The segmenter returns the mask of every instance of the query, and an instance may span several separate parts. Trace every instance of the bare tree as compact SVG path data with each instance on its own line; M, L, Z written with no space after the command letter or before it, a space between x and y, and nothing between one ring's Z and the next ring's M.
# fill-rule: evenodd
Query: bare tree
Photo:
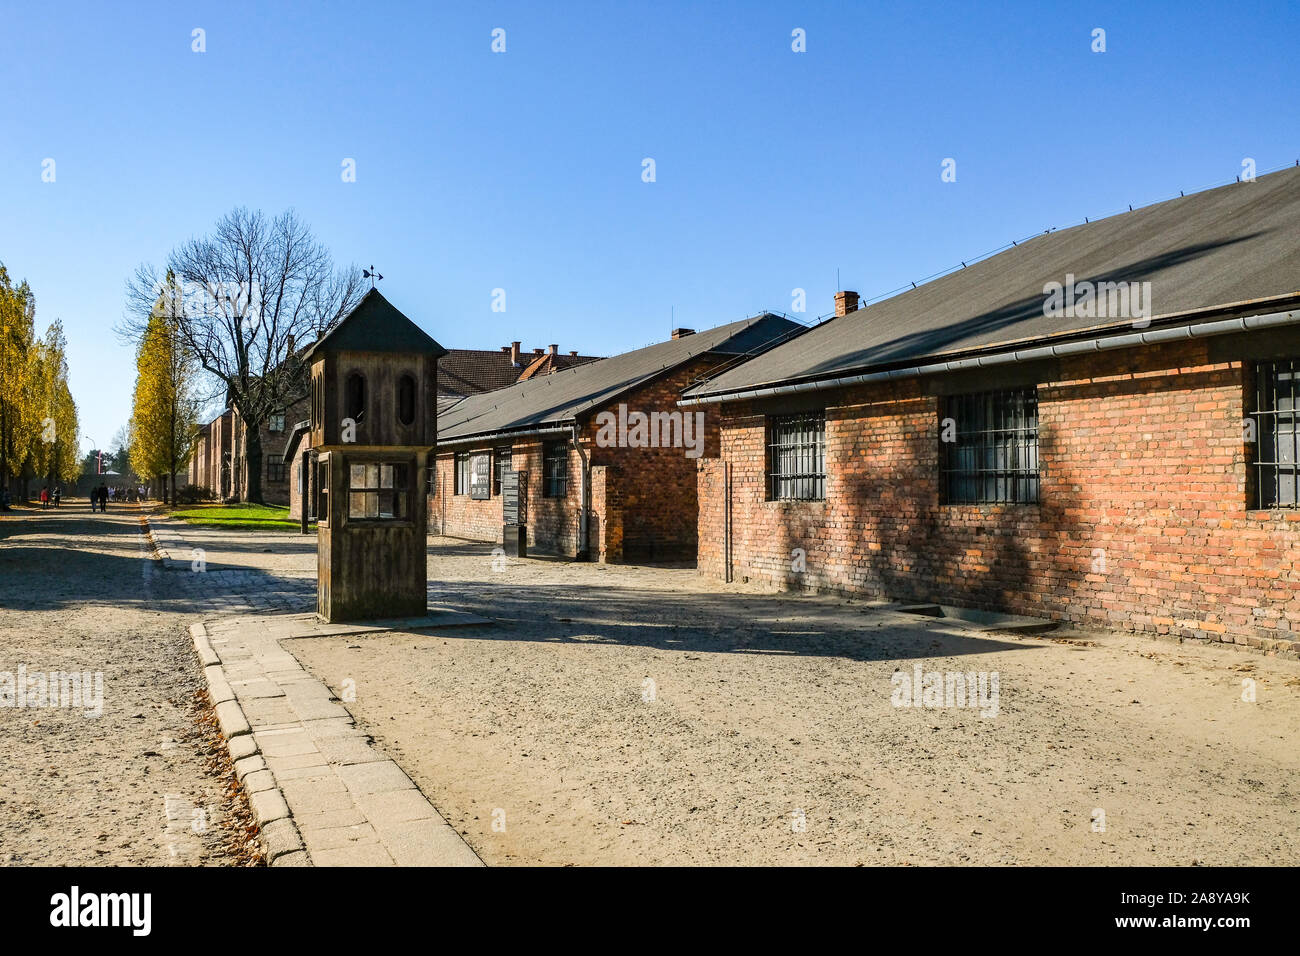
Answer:
M262 501L262 453L260 429L270 416L307 397L311 388L303 357L304 348L330 330L358 303L364 290L360 270L353 266L337 269L328 251L291 209L269 220L263 213L239 207L220 219L211 235L186 241L172 251L162 271L149 264L140 266L127 285L127 312L118 334L137 343L162 297L164 314L173 321L183 344L213 378L246 427L247 501Z

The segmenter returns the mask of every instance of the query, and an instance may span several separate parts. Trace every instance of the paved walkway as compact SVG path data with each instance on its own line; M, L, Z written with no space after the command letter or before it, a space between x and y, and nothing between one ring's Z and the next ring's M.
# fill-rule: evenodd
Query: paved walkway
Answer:
M453 627L486 622L484 618L448 609L432 609L429 617L353 626L320 624L315 617L315 577L289 576L252 569L209 567L201 536L171 520L149 517L150 532L168 577L190 589L209 617L190 628L224 735L261 830L271 866L475 866L483 864L396 763L379 751L325 684L307 672L280 644L282 640L385 631Z

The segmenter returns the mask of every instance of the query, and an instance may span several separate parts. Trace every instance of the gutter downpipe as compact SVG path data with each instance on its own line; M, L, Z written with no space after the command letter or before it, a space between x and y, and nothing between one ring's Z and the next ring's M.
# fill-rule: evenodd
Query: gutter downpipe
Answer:
M949 372L1021 363L1041 359L1076 355L1129 347L1208 337L1224 334L1300 324L1300 310L1279 312L1121 335L1098 337L1080 341L944 362L778 386L769 386L741 391L681 399L676 404L681 407L816 391Z
M574 560L587 562L590 558L589 535L590 468L590 462L581 444L578 422L572 424L572 439L579 456L581 464L579 531L578 552Z

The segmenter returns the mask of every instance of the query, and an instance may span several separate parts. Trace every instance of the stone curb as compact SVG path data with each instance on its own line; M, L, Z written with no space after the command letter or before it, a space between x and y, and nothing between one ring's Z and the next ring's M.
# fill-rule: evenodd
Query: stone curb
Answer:
M149 514L144 516L149 537L166 570L189 570L191 566L191 559L181 536L173 529L169 527L156 515Z
M259 836L268 865L312 866L298 829L272 771L267 767L247 719L224 675L219 659L212 647L205 624L195 623L190 629L196 652L203 664L211 698L235 768L236 778L244 785L254 817L259 825Z

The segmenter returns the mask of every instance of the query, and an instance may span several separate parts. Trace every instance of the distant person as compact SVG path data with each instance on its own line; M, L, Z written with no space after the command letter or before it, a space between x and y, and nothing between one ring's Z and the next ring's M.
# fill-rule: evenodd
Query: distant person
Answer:
M98 489L97 495L101 513L106 513L107 502L109 495L108 488L102 482Z
M61 487L56 487L53 494L53 502L55 507L58 508L60 504L61 500Z
M50 494L48 486L42 488L40 495L40 501L43 510L48 508L50 498Z

